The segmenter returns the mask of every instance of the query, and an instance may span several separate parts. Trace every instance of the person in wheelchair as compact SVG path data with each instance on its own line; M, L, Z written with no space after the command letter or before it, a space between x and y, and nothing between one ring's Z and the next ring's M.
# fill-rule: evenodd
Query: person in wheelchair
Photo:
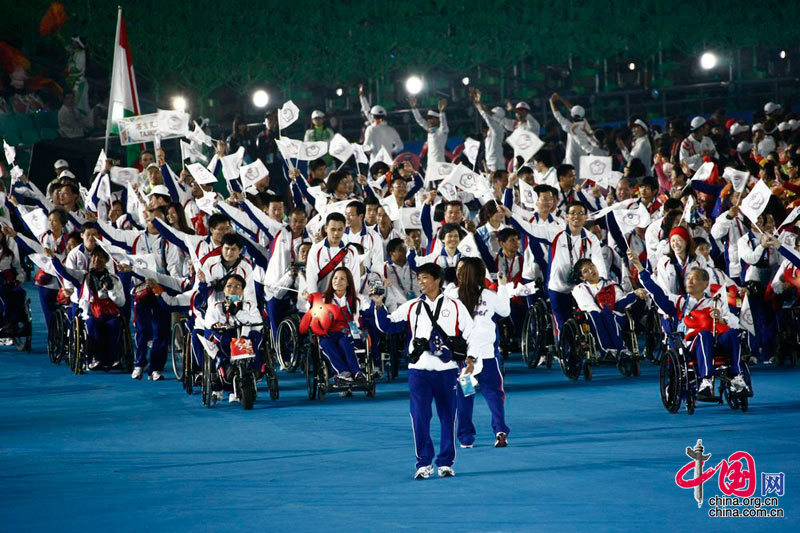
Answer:
M325 335L319 336L320 349L335 374L334 378L336 385L359 384L367 383L367 377L360 367L355 348L354 342L363 338L358 322L359 316L360 304L351 271L345 267L337 267L334 271L326 291L322 296L325 304L329 304L333 314L333 320ZM309 302L314 298L309 297Z
M86 330L93 352L88 367L90 371L100 368L117 368L120 364L119 358L114 356L119 352L119 338L121 325L120 308L125 304L125 294L121 280L107 268L110 258L107 252L99 246L95 246L89 254L90 260L88 272L66 268L50 249L45 249L45 254L51 257L54 267L61 277L69 281L76 287L80 287L78 305L80 316L85 322Z
M228 275L223 286L223 298L208 304L208 309L204 317L205 327L205 337L213 342L219 350L216 363L221 378L225 381L231 354L231 342L236 336L245 337L251 341L254 352L256 356L251 364L257 372L262 366L260 349L263 338L262 333L262 319L255 298L248 297L246 289L247 282L241 275L233 273Z
M572 295L579 309L586 314L594 335L602 354L615 359L619 356L630 357L630 353L625 346L622 337L622 326L620 320L624 316L621 312L638 300L633 292L625 292L618 283L601 278L597 268L591 259L585 258L578 260L573 269L573 278L575 285L572 291Z
M695 356L697 364L697 374L701 381L698 391L698 397L713 395L713 384L711 378L714 372L712 351L716 343L731 359L731 386L734 392L746 391L748 387L740 372L740 360L739 319L731 313L725 302L716 302L716 297L710 298L706 296L709 280L708 272L698 267L690 268L685 281L686 294L676 295L668 293L653 279L651 273L642 266L638 258L629 252L628 257L639 271L639 276L644 288L635 290L636 296L643 299L649 294L662 312L675 320L677 324L677 330L683 334L684 347Z
M11 337L18 333L23 317L22 313L26 296L21 286L24 281L25 273L21 265L18 247L15 240L4 234L0 234L0 338Z

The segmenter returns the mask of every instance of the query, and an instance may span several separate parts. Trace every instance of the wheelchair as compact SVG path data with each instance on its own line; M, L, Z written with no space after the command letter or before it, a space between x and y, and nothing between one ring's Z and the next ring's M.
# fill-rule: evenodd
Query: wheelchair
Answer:
M695 358L684 345L682 332L674 332L669 335L669 346L660 362L659 384L662 403L667 411L672 414L677 413L680 409L682 402L685 402L686 412L691 416L694 412L698 401L722 404L725 400L731 409L747 412L749 404L749 399L753 397L753 390L750 373L746 357L741 357L740 369L744 380L748 387L746 391L734 392L730 385L732 377L729 373L731 368L728 356L715 354L712 359L714 368L711 378L715 386L719 381L719 395L713 395L714 387L712 387L712 395L701 399L697 395L700 379L697 375ZM740 334L740 344L747 344L746 331L742 330Z
M563 373L569 380L576 381L582 373L587 382L593 378L592 363L599 362L599 355L591 329L590 325L584 314L578 310L565 322L558 340L558 358Z
M503 360L507 360L511 353L513 353L517 345L516 340L518 337L515 331L514 324L510 317L503 317L497 321L498 343Z
M621 375L626 377L633 376L638 377L641 373L641 365L642 355L640 351L639 342L637 332L637 324L632 311L626 308L625 315L625 319L623 320L622 337L624 343L631 355L630 357L620 357L617 361L617 369Z
M228 371L224 380L220 376L216 364L216 356L211 356L207 350L203 350L203 364L201 390L201 403L208 408L212 407L217 401L217 395L214 390L220 383L232 385L234 394L238 397L244 410L252 410L257 395L257 383L259 379L258 372L251 367L256 354L247 354L230 357ZM267 342L266 337L261 344L262 355L266 363L269 351L266 347ZM236 338L240 336L241 329L237 329ZM273 396L272 388L269 395ZM273 399L277 399L277 392ZM241 328L243 324L236 327Z
M355 351L362 370L366 377L366 382L362 384L351 383L346 385L338 385L332 381L331 373L327 362L323 356L318 337L310 332L311 338L307 348L304 352L307 390L309 400L315 399L322 401L328 392L342 392L346 396L351 396L354 391L364 391L367 398L376 396L376 383L374 363L370 354L371 341L368 335L363 339L355 342L356 347Z
M524 362L531 368L537 368L542 354L546 356L545 360L547 369L551 369L554 356L558 350L555 340L552 314L546 298L538 298L528 310L525 317L521 334L521 351Z
M289 372L295 372L303 363L303 346L307 339L300 335L299 331L300 315L297 313L292 313L282 320L277 327L275 337L272 342L276 360L283 370Z
M23 314L21 322L17 324L3 324L4 327L0 331L0 338L11 340L18 351L31 352L32 336L32 323L30 305L30 299L26 298L24 300Z
M92 342L87 332L85 322L80 315L71 320L72 330L68 347L69 354L68 359L68 366L74 375L80 375L86 371L92 359ZM133 344L129 325L122 315L120 318L120 330L118 342L119 366L121 373L129 373L133 370L134 362L134 355Z

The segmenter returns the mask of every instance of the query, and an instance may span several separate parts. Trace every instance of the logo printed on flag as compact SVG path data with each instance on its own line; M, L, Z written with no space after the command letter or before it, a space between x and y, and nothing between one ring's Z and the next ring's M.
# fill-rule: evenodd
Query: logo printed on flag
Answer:
M285 129L296 121L299 116L299 108L290 100L285 102L278 113L279 125L279 129Z
M471 164L474 166L476 162L479 151L480 146L480 142L469 137L464 140L464 148L463 152Z

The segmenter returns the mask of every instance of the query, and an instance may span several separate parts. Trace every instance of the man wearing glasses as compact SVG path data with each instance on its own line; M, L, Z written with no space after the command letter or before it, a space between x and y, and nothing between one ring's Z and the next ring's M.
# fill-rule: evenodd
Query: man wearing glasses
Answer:
M573 306L571 293L574 286L572 275L573 267L578 260L585 258L590 258L597 268L601 278L607 278L608 274L602 255L600 242L592 233L584 229L587 218L586 206L574 200L566 205L566 216L567 228L555 235L550 249L549 260L549 278L547 287L552 311L555 319L558 335L566 320L571 319Z

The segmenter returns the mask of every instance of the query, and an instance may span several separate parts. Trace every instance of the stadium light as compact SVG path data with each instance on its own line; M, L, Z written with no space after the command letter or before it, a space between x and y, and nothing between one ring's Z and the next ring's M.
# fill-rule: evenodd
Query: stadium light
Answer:
M465 76L462 80L461 79L463 85L468 86L470 82L470 78Z
M336 95L340 97L343 95L343 87L342 89L341 87L336 89Z
M786 51L785 50L781 50L779 56L781 59L785 59L787 55Z
M406 80L405 87L408 93L412 95L418 95L422 90L423 86L423 82L419 77L414 75L415 76L411 76Z
M718 59L716 55L710 52L704 52L700 58L700 65L704 70L708 70L713 69L717 65Z
M628 68L630 71L634 71L636 67L635 63L634 62L630 62L628 66Z
M267 92L262 89L258 89L253 93L252 98L253 105L258 108L263 108L267 106L269 102L269 96Z
M173 110L184 112L187 107L187 103L186 99L182 96L174 96L171 101Z

